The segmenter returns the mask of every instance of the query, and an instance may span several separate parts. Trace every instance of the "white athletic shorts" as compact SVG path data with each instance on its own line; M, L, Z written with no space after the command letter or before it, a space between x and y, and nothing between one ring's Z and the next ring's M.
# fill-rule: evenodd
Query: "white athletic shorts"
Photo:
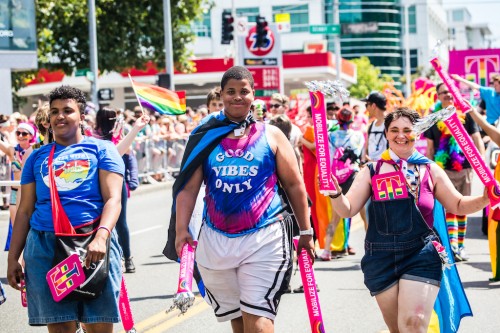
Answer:
M204 225L201 230L196 251L196 260L206 291L205 299L212 307L219 322L231 320L242 316L242 311L253 315L265 317L274 321L281 296L289 285L292 270L291 247L292 236L290 218L258 230L253 233L239 237L230 238Z

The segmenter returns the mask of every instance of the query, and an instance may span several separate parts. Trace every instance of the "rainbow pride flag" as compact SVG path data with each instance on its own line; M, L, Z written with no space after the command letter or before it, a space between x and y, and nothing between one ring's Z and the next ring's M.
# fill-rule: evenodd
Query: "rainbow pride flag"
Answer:
M186 113L186 95L185 91L180 91L176 92L158 86L137 82L131 79L132 85L137 96L138 100L141 105L157 112L163 115L178 115Z

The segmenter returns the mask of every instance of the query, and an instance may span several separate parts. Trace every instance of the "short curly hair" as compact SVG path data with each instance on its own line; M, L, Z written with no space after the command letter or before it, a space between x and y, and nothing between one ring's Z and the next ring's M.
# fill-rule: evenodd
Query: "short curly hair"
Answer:
M86 97L83 91L77 88L72 87L67 85L62 86L58 87L51 91L48 96L49 98L49 104L52 105L53 100L62 99L72 99L76 101L79 107L80 113L83 114L85 110L86 104Z
M238 80L242 80L246 79L249 83L252 89L254 88L254 80L252 75L250 71L246 68L242 66L234 66L230 68L223 74L223 75L220 86L221 86L221 90L224 90L225 86L231 78L232 79Z
M408 107L399 107L385 116L384 123L385 130L388 131L390 124L394 121L402 117L409 119L412 124L415 124L420 117L420 115L414 110Z

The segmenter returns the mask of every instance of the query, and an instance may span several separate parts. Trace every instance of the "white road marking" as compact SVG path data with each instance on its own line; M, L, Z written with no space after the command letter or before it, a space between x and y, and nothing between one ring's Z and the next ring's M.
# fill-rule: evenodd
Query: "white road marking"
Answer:
M131 232L130 233L131 236L133 236L144 233L161 228L164 227L161 225L158 225L147 228L138 230Z

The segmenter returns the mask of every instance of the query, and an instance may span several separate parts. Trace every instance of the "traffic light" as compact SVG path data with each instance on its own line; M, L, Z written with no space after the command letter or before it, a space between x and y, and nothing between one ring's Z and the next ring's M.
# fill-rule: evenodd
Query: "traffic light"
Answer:
M230 44L234 37L233 36L234 27L233 26L234 19L230 12L226 11L223 11L222 16L222 27L221 44Z
M259 15L259 16L256 17L256 47L266 47L268 42L267 39L268 30L267 29L268 24L265 18L265 17Z

